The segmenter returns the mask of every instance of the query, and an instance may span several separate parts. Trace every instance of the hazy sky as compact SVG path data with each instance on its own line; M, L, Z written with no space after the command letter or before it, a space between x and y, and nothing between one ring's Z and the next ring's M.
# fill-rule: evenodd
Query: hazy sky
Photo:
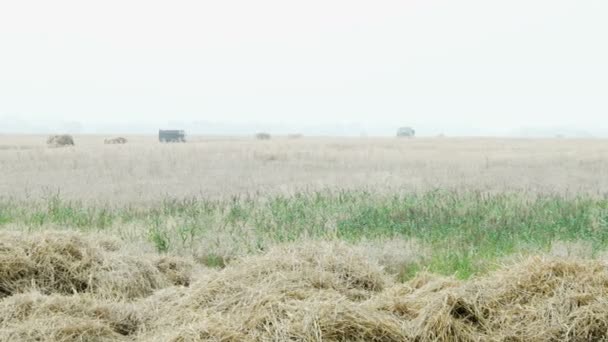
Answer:
M278 0L165 1L139 0L70 1L62 0L0 0L0 117L19 117L29 120L61 120L102 123L183 120L317 124L346 122L396 124L458 124L492 128L501 127L573 125L592 128L608 124L608 0L409 0L397 1L316 0L300 1Z

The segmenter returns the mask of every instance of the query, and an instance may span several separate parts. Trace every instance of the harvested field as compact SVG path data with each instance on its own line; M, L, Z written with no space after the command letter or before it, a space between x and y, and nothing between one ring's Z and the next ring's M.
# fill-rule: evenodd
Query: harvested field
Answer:
M77 136L78 145L63 149L47 148L42 137L0 137L0 194L0 341L528 341L591 341L608 339L608 252L608 159L608 142L601 140L418 139L348 139L275 137L262 143L253 138L231 139L194 137L184 144L160 144L151 137L128 137L129 144L118 146L105 145L102 137Z
M195 271L188 269L192 282L176 284L164 279L153 286L137 281L131 286L142 289L135 297L124 285L124 276L144 267L152 270L156 263L144 257L138 258L139 263L116 265L118 272L100 277L105 270L83 266L83 259L74 255L88 256L99 240L82 234L58 232L47 232L42 234L10 233L12 242L21 245L54 245L39 251L37 255L25 256L19 262L7 263L14 255L13 250L0 249L3 271L0 280L4 295L0 302L0 340L97 341L259 341L270 340L319 341L512 341L599 340L608 337L607 283L608 273L606 262L542 256L513 261L484 276L466 282L422 273L402 284L359 249L343 242L310 242L277 246L260 255L240 258L221 271L197 266ZM97 247L97 262L103 264L113 259L114 252L128 258L128 247L118 243L112 250ZM90 277L89 286L66 291L66 284L81 284L73 281L80 275ZM31 285L11 291L20 280ZM51 269L63 280L61 285L56 284ZM24 263L30 265L32 272L21 272ZM190 266L194 260L180 260ZM52 260L42 264L39 258Z
M0 342L588 342L608 342L608 51L602 42L608 32L608 1L176 1L3 1L0 12Z
M63 199L132 205L158 203L167 197L178 198L196 197L222 199L238 196L292 195L296 193L329 189L342 190L368 190L389 194L397 192L424 192L440 189L446 190L495 192L514 191L532 193L587 194L600 197L608 193L608 177L598 177L608 172L608 139L507 139L475 138L322 138L306 137L294 139L276 137L263 143L251 137L237 138L213 138L190 136L188 142L177 146L162 144L153 136L126 136L128 144L117 146L103 144L104 136L74 136L78 146L67 149L46 149L43 136L9 136L0 137L0 165L0 196L22 199L36 199L60 192Z

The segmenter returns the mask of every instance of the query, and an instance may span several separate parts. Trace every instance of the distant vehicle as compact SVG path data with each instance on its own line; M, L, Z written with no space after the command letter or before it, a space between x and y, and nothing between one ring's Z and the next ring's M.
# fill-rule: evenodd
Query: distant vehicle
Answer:
M264 132L260 132L255 135L255 137L256 139L261 140L267 140L271 139L271 135L268 133Z
M415 131L413 128L409 127L400 127L397 132L397 137L406 137L411 138L415 136Z
M162 142L185 142L185 131L183 130L159 130L159 141Z

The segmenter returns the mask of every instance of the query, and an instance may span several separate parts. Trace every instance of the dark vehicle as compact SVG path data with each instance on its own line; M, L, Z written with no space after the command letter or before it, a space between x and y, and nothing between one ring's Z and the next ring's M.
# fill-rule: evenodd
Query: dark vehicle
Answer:
M159 141L162 142L185 142L185 131L183 130L159 130Z
M400 127L397 132L397 137L401 137L412 138L415 136L415 131L413 128L409 127Z

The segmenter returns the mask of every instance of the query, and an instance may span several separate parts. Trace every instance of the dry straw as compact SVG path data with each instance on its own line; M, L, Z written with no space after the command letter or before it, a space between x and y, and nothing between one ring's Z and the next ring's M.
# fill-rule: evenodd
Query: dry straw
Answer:
M120 249L117 241L107 238L103 238L92 235L88 236L75 233L49 231L42 233L29 235L25 233L0 232L0 298L30 291L38 291L44 294L62 294L66 295L92 293L99 297L128 300L150 295L155 290L169 286L188 283L193 264L183 260L171 260L166 257L134 255Z
M129 141L126 138L122 137L117 137L113 138L108 138L104 139L104 144L125 144Z
M459 281L422 272L406 283L399 283L361 249L341 242L311 242L275 247L261 255L245 257L231 262L224 270L212 270L196 267L186 259L170 256L133 255L118 241L72 233L54 232L35 234L2 232L0 238L0 341L391 341L594 341L608 338L608 273L602 261L551 257L534 257L513 262L486 276L466 281Z
M75 148L39 148L47 137L33 136L0 135L0 195L18 200L31 201L48 195L49 190L61 189L62 199L129 206L142 204L157 205L167 197L180 198L203 197L207 199L224 199L251 194L261 197L327 190L372 190L378 193L391 195L398 191L425 193L439 188L456 191L501 193L513 191L540 194L588 195L601 197L608 192L608 177L597 177L608 173L608 140L544 140L460 138L420 138L403 140L395 138L326 138L284 139L256 140L253 135L249 138L226 138L192 137L187 144L158 145L158 136L128 136L128 143L115 149L103 144L103 137L92 135L78 135Z
M70 135L65 134L63 135L53 135L48 137L47 140L47 145L51 146L52 147L73 146L74 144L74 140L72 136Z

